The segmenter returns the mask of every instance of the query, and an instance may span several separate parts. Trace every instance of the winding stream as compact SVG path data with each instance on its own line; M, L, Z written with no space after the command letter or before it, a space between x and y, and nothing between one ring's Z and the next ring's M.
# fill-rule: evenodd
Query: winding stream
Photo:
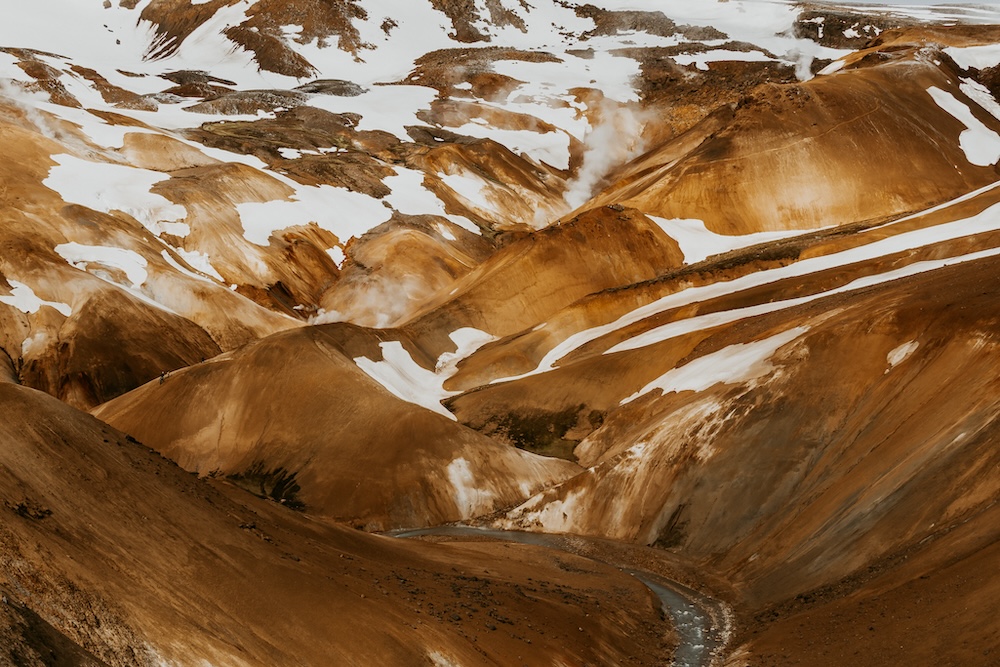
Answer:
M676 667L711 667L724 645L727 628L721 626L727 617L723 604L681 584L650 572L626 568L622 570L635 577L650 589L661 601L662 608L672 619L679 641L672 664ZM386 534L393 537L405 538L433 535L456 537L473 536L523 543L563 551L569 551L563 545L567 536L515 531L506 531L464 526L444 526L421 529L394 531ZM584 538L572 536L574 540Z

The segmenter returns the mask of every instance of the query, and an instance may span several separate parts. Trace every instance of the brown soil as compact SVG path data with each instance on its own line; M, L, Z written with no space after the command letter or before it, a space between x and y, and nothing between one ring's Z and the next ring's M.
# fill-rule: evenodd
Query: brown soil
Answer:
M0 574L0 588L8 597L0 612L11 621L12 642L4 650L21 651L26 665L42 647L44 664L127 666L158 660L186 662L198 659L255 664L323 663L333 658L344 664L421 664L438 656L470 665L621 662L659 664L664 628L655 602L641 584L609 568L570 557L523 546L432 546L374 537L300 516L276 503L257 500L225 484L196 479L115 430L40 393L3 383L0 387L0 432L6 445L0 452L1 550L6 566ZM44 511L18 513L19 505Z

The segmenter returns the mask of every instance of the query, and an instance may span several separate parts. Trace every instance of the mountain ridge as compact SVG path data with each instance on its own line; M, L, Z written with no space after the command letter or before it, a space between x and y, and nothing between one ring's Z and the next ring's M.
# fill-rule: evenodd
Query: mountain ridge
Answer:
M406 543L363 533L457 522L566 535L580 554L608 539L652 549L629 551L732 610L734 634L713 665L991 664L998 639L997 579L987 567L996 551L995 277L1000 246L1000 31L990 8L884 8L752 0L688 3L464 1L165 0L77 3L43 0L9 9L0 31L0 217L0 430L4 431L0 583L10 632L0 636L1 661L44 663L49 649L70 664L430 664L664 664L679 640L650 592L615 568L634 567L608 542L612 566L538 547L517 547L463 537Z

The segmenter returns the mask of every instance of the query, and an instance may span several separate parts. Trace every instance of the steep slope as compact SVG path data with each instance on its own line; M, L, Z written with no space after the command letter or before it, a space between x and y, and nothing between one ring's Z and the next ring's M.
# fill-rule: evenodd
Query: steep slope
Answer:
M579 471L573 464L545 459L495 443L442 415L398 398L376 381L386 375L413 379L406 397L434 391L422 376L434 377L433 372L419 367L401 343L368 341L363 373L360 352L345 353L336 331L345 325L327 325L270 337L235 353L171 374L99 407L94 415L139 439L187 469L204 475L225 476L258 494L372 530L431 525L466 519L516 504L537 491Z
M925 548L903 550L874 563L866 572L758 613L728 664L840 665L847 661L861 665L877 665L904 661L911 664L986 665L996 663L1000 632L995 621L998 611L998 582L992 567L999 553L997 504L986 511L950 524L942 532L928 539Z
M998 107L981 102L984 88L968 79L941 49L945 46L971 47L993 44L1000 35L994 28L965 27L948 31L886 33L875 45L845 58L804 84L762 85L729 110L722 111L615 174L615 183L588 205L617 202L666 219L700 219L714 232L732 235L788 229L807 229L896 215L938 203L992 182L996 178L997 149Z
M867 665L891 659L919 663L929 650L920 642L887 643L886 638L914 639L937 618L937 637L962 636L961 643L934 643L933 654L944 664L965 664L996 643L994 580L977 569L994 551L1000 537L994 515L1000 491L995 474L996 372L991 360L995 354L997 249L995 188L903 224L981 211L954 224L963 236L949 242L940 235L947 223L922 228L939 235L937 243L903 254L803 276L734 297L732 292L685 309L682 305L654 327L601 326L576 341L596 341L597 350L569 356L557 369L512 381L508 391L486 389L452 400L459 417L478 393L496 393L494 407L530 392L533 404L553 412L566 403L601 415L575 453L587 471L528 501L496 522L502 526L595 534L655 544L696 560L737 587L747 630L745 651L734 654L734 664L839 664L860 650ZM953 602L963 582L988 592ZM934 591L951 591L941 605L921 615ZM772 663L791 641L798 649Z
M543 321L546 317L587 294L652 278L681 263L682 256L676 243L655 223L641 215L615 207L591 210L577 217L511 242L462 279L448 292L430 301L403 325L418 336L470 326L499 337L520 331Z
M658 548L694 588L712 581L737 613L728 665L992 664L999 635L997 559L996 273L1000 270L1000 31L991 8L876 8L760 0L632 2L388 0L129 0L118 3L45 1L9 9L0 23L0 130L7 157L0 170L0 382L29 385L91 412L134 439L28 388L0 383L0 512L0 591L9 597L0 645L16 664L55 655L68 664L581 664L664 663L651 598L624 575L538 550L397 544L332 525L331 520L370 530L477 519L504 528L591 535Z
M175 217L169 201L143 189L142 180L149 177L142 169L84 161L60 152L81 138L69 125L55 125L62 139L59 143L28 122L30 114L18 107L0 104L0 111L7 116L0 128L8 142L8 159L0 167L4 195L1 270L6 294L0 299L4 327L3 348L25 382L81 406L90 407L143 383L161 372L193 363L268 333L297 326L297 322L251 303L191 267L198 259L151 235L147 227L162 227L159 234L178 233L164 219ZM92 170L99 170L99 179L106 179L104 195L85 190ZM65 201L53 188L69 193ZM79 205L84 199L95 208Z
M2 615L34 626L27 634L29 644L45 646L44 664L154 665L211 663L220 665L317 664L508 664L518 656L537 662L602 663L635 660L639 664L657 664L662 630L652 598L640 584L612 569L566 555L552 556L531 547L429 545L372 536L311 520L227 486L196 479L113 429L37 391L0 383L0 435L6 445L0 451L0 531ZM4 644L4 660L22 643ZM30 664L30 653L14 659L16 664Z

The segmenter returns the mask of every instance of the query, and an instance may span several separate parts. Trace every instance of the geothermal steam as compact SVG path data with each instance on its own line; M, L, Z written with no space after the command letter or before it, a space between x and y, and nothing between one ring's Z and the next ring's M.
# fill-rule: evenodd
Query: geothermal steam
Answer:
M585 147L581 165L576 176L569 181L564 199L568 210L575 210L587 202L604 179L611 171L639 155L644 150L643 129L649 119L646 112L604 101L591 117L591 128L583 140Z

